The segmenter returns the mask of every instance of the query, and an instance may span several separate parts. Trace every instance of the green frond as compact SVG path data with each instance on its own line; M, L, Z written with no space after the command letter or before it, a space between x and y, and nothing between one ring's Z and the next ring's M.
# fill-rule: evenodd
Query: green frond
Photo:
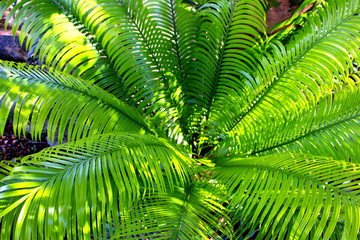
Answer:
M264 129L262 133L258 133L259 138L254 142L252 132L240 136L236 136L236 141L240 144L237 146L232 146L233 150L228 151L224 148L220 149L217 154L222 156L234 152L241 155L264 155L278 152L309 153L315 155L332 157L335 159L339 159L356 162L360 161L359 157L360 149L358 132L360 116L360 98L359 77L358 73L354 73L342 82L335 85L333 91L322 96L314 107L308 110L299 116L294 116L284 122L279 121L272 118L270 130ZM229 145L229 141L233 140L230 138L223 141Z
M93 137L47 149L32 155L22 160L22 165L14 168L9 176L2 180L6 185L0 187L0 199L7 200L6 205L1 205L1 239L31 239L59 239L65 236L69 239L98 239L111 237L120 225L121 212L126 211L145 195L158 194L174 191L175 186L182 186L187 184L191 173L187 165L191 164L191 160L177 151L172 145L161 139L149 136L133 134L112 133Z
M190 90L185 87L188 80L188 71L192 66L192 56L197 47L196 40L198 33L200 24L200 20L195 11L184 7L183 0L171 0L159 1L147 0L143 3L149 11L149 17L156 23L157 27L160 31L152 36L158 43L161 47L157 47L157 51L154 57L156 58L161 71L164 72L163 76L167 97L171 100L168 104L174 109L176 114L166 115L167 113L161 110L156 113L152 118L155 126L160 120L166 123L164 126L168 131L168 135L180 142L185 138L188 138L188 128L182 129L182 132L178 131L179 125L183 128L186 122L186 117L187 113L183 110L185 106L185 98Z
M359 46L359 16L355 14L359 11L358 1L340 1L335 3L323 8L323 11L314 16L307 23L303 31L298 32L294 39L285 46L283 46L279 43L271 44L272 51L259 58L261 63L255 73L251 76L246 76L246 85L250 86L245 90L249 101L243 111L238 120L233 126L229 126L229 130L235 130L243 124L241 120L257 110L265 104L275 106L274 101L291 104L311 106L325 93L332 90L336 81L340 82L343 77L348 77L353 70L352 62L359 60L359 53L356 46ZM287 96L292 92L296 98ZM298 111L296 113L304 109L292 107Z
M145 1L145 5L149 12L149 16L157 25L161 32L153 35L161 43L162 51L161 59L160 63L165 90L165 97L171 101L164 103L156 114L151 118L153 125L158 126L162 122L159 128L165 128L168 133L166 134L179 143L189 141L188 129L185 127L187 123L186 97L193 90L186 88L189 76L189 71L193 66L193 53L197 48L196 37L197 39L200 23L199 18L196 12L184 8L181 0L157 1L150 1ZM164 108L170 110L163 111Z
M184 239L188 240L203 239L222 239L220 233L226 233L230 231L225 220L226 213L225 209L221 204L220 199L203 183L197 183L186 188L179 189L175 192L171 194L158 196L146 199L129 211L124 213L119 231L115 238L120 239L143 239L147 238L156 239ZM147 216L145 220L143 216Z
M149 5L144 5L143 1L121 1L118 3L98 0L100 1L63 1L62 5L66 11L72 14L94 37L94 39L103 49L104 54L108 57L114 69L121 78L123 85L126 90L126 98L132 103L149 118L152 118L153 126L157 128L172 139L176 139L180 143L184 138L184 131L180 122L181 108L183 103L182 98L182 91L179 76L174 69L179 68L176 57L178 49L173 50L174 38L168 39L167 33L152 17L152 12ZM172 33L176 35L176 30Z
M319 102L317 107L307 115L303 115L296 120L290 121L283 132L278 136L280 144L276 145L274 139L273 144L270 148L260 150L255 153L261 155L278 152L294 152L310 153L315 155L332 157L335 159L340 159L359 163L360 145L359 131L360 121L360 88L356 87L355 91L347 90L324 96Z
M18 164L19 164L19 160L10 161L2 160L1 159L0 166L0 180L1 180L5 177L9 175L14 167ZM0 185L4 184L0 182Z
M197 40L199 46L193 55L194 61L192 64L192 68L189 72L188 88L189 88L188 104L191 123L196 126L210 118L210 122L214 116L219 118L224 117L222 111L224 104L228 104L231 100L234 94L227 94L239 91L242 87L240 71L245 71L251 69L255 60L250 56L246 50L254 48L261 42L260 37L265 31L265 4L263 0L249 1L218 1L205 4L200 8L199 13L201 16L201 26L199 36Z
M34 138L40 138L42 131L47 128L47 132L48 140L52 142L61 142L65 139L74 140L95 134L119 131L137 132L138 133L149 130L141 115L128 105L120 101L112 95L96 86L80 79L48 68L36 66L29 66L6 62L0 62L0 105L1 109L0 128L0 135L2 135L8 117L13 113L13 119L14 129L16 133L25 135L29 131Z
M17 7L23 6L18 14L16 28L23 22L20 39L22 42L26 36L28 48L36 46L35 53L46 65L92 82L130 104L135 106L147 116L153 118L153 125L162 131L172 139L183 142L185 138L180 120L182 103L182 90L180 74L173 70L179 68L178 58L174 57L177 53L182 54L190 61L190 57L179 51L190 53L189 44L173 47L174 38L166 40L166 32L159 28L158 23L150 18L150 10L145 7L141 1L123 1L115 3L106 0L92 1L69 1L63 0L49 1L24 1L18 4ZM188 11L182 14L182 19L192 15ZM175 41L179 41L180 37L174 29ZM188 25L185 23L180 26L180 32L184 30ZM38 21L27 21L35 17ZM188 36L180 40L189 40Z
M196 46L195 42L198 32L198 19L195 12L194 12L189 9L184 8L182 0L167 0L161 1L145 0L144 4L149 13L150 18L155 22L158 29L156 33L152 35L153 41L157 44L153 44L156 50L153 55L157 59L157 61L164 70L164 72L172 72L180 82L180 86L182 85L184 80L182 74L184 74L184 68L188 67L191 60L192 52Z
M219 184L226 187L230 198L230 207L234 212L233 223L238 225L235 236L246 238L253 234L255 239L340 239L336 237L341 235L341 239L357 239L360 228L360 191L359 187L360 181L360 165L326 158L300 154L282 154L253 158L231 159L218 166L214 178Z
M219 149L220 155L227 152L226 148L229 142L235 142L236 147L229 152L236 154L250 154L288 142L313 129L329 125L329 121L322 116L328 116L326 107L318 109L317 105L325 104L332 109L333 117L339 117L339 121L350 117L356 117L358 109L359 97L358 92L359 84L353 84L352 96L347 98L340 96L338 101L331 102L332 93L336 99L336 89L346 84L348 78L357 74L353 64L360 61L360 56L358 51L360 32L359 15L355 14L359 11L358 1L342 1L342 3L331 4L311 20L301 33L285 46L279 45L273 47L272 56L268 52L262 58L258 70L253 75L245 74L248 87L244 89L248 101L241 113L233 111L231 107L223 110L228 112L230 120L238 119L232 125L228 125L228 129L223 130L228 136ZM352 108L345 109L344 116L336 116L336 110L343 104ZM312 122L311 116L306 116L313 112L315 119L322 119L322 122ZM295 121L298 127L306 126L304 130L294 128ZM285 133L296 132L284 139ZM302 117L307 122L301 122ZM320 29L320 22L323 22Z
M74 77L79 77L96 84L110 92L118 97L123 97L125 90L119 78L102 50L91 33L86 32L82 24L75 19L69 12L63 11L61 4L48 0L37 0L33 1L23 1L14 6L8 18L15 16L15 21L12 27L14 35L21 25L20 34L20 42L25 44L28 51L38 58L41 63L66 73L71 73ZM8 5L15 1L6 1Z
M272 147L268 149L265 149L257 153L263 155L279 152L300 153L309 153L324 156L334 157L335 159L339 159L360 163L359 155L360 151L358 130L360 123L360 116L358 113L357 115L342 119L336 122L320 127L309 132L290 141Z

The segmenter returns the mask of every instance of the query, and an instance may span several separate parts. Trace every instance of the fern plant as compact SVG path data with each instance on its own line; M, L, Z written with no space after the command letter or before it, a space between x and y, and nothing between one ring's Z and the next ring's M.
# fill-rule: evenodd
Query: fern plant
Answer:
M0 132L8 119L12 117L15 133L20 134L29 132L35 140L45 133L54 146L14 162L2 163L0 191L0 239L307 239L359 239L360 213L360 155L359 116L360 110L359 65L360 29L359 0L335 0L319 1L307 15L297 15L287 22L288 27L271 36L266 35L266 2L261 0L225 0L203 1L157 0L2 0L0 4L1 14L12 5L8 20L14 16L13 32L20 30L20 41L33 51L40 64L35 66L0 61ZM315 1L306 0L300 9Z

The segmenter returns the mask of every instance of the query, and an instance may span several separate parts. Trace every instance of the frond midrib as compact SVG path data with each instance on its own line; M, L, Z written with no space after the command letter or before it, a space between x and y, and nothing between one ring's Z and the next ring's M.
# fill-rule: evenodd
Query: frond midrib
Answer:
M299 137L293 139L279 144L274 146L255 151L256 152L249 153L249 155L254 155L281 147L285 145L290 144L297 141L307 137L318 132L320 132L333 127L340 124L350 121L359 117L360 117L360 114L357 114L350 117L342 119L343 120L333 122L327 125L323 126L299 136Z
M186 189L184 196L184 200L182 205L180 209L179 208L180 214L180 215L178 218L178 224L176 224L177 227L173 235L174 238L172 239L177 239L181 230L181 228L183 224L184 221L183 220L186 214L186 207L191 196L191 192L193 191L194 187L193 183L192 185L191 183Z
M89 158L85 160L80 161L77 163L73 164L67 168L57 174L59 175L63 175L59 173L61 173L66 172L70 169L76 168L76 166L79 166L85 163L93 161L100 157L106 156L106 155L115 153L122 150L123 149L129 149L142 145L134 143L133 144L124 146L119 146L115 148L111 148L107 151L99 151L98 154L94 155L93 155ZM150 146L162 148L168 148L162 144L153 142L151 143L147 143L146 146ZM55 173L54 178L56 175ZM27 162L30 163L32 162ZM33 162L36 163L38 162Z
M49 86L49 85L58 86L69 91L81 93L83 95L89 98L94 99L103 104L110 107L130 119L137 123L140 126L146 131L151 133L154 132L150 130L148 126L137 119L132 117L127 114L127 112L122 111L116 107L113 103L105 101L104 99L96 97L83 90L78 88L74 88L66 85L60 81L48 81L45 79L41 78L37 78L34 76L25 75L26 80L29 80L37 83L42 84ZM102 91L106 91L95 85L93 85L87 82L83 81L82 83L86 85L88 84L94 86L92 87L99 88L96 90ZM116 98L111 93L107 92L105 93L110 94L114 101L119 101L121 105L121 101ZM11 71L11 73L15 76L19 76L23 80L23 76L19 74L15 74L15 73ZM142 116L136 109L133 108L131 109ZM1 73L0 71L0 76L2 75L7 76L6 73ZM122 103L126 105L130 107L127 103ZM73 78L72 76L69 77Z
M204 118L205 116L206 121L209 120L210 115L212 107L214 103L215 99L214 100L217 91L217 87L219 84L220 73L221 73L223 63L224 59L223 57L228 43L228 39L230 30L230 27L226 27L226 31L223 37L224 41L224 45L222 46L221 51L218 56L219 56L219 60L217 62L216 72L214 77L215 81L210 95L211 97L209 104L207 107L207 112L206 110ZM231 3L231 12L228 20L226 26L230 25L233 19L235 8L235 3Z
M114 153L123 149L131 149L132 147L141 146L138 144L132 144L125 146L121 146L115 149L109 149L109 151L102 151L100 152L96 155L94 155L89 158L85 160L82 160L78 162L74 163L55 174L54 174L49 178L45 180L39 181L41 184L33 189L29 194L33 194L37 192L39 190L47 186L47 184L59 178L61 178L69 172L77 168L82 165L84 165L93 161L103 156ZM167 148L167 147L159 143L150 143L145 145L149 146L153 146L156 147ZM28 161L24 161L24 163L29 164L37 164L41 165L41 161L33 161L35 162ZM79 156L84 157L84 154ZM16 171L16 166L15 169Z
M174 9L175 11L175 0L170 0L171 8L171 21L173 25L174 33L174 46L177 58L178 68L179 66L179 72L181 73L183 69L182 60L181 61L179 42L179 36L177 30L177 25L175 15L176 15Z
M240 164L242 165L221 166L217 168L233 169L236 167L254 169L254 168L266 170L273 172L275 174L279 174L279 172L286 175L291 176L293 176L299 179L303 179L309 181L307 182L316 183L319 187L323 187L326 189L330 189L334 192L338 193L339 195L343 195L349 197L360 200L360 196L358 194L348 191L341 191L341 189L339 189L333 186L315 178L310 178L312 177L302 175L298 173L290 171L285 171L284 168L278 168L274 167L255 164Z

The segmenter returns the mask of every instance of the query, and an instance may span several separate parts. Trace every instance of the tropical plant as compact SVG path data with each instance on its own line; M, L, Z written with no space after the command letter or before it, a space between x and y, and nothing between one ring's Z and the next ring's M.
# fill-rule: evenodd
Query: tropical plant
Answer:
M321 239L358 239L360 223L360 155L359 116L360 110L359 65L360 29L359 0L337 0L317 1L311 12L296 16L287 22L288 28L280 28L272 37L266 34L266 2L261 0L223 0L201 1L160 0L2 0L0 4L1 14L11 6L8 19L13 18L12 32L20 31L20 39L39 61L38 67L0 61L0 130L3 131L6 121L11 118L17 135L29 132L35 140L46 132L48 141L56 145L17 161L2 164L2 178L0 188L0 239ZM315 2L307 0L300 8Z

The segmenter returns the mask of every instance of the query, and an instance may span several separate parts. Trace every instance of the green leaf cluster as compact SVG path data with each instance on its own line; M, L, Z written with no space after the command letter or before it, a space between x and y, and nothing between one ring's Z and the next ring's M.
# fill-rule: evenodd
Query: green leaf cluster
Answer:
M360 226L360 70L360 0L339 0L304 1L291 19L277 26L274 34L269 37L266 25L267 0L226 0L204 1L152 0L4 0L0 3L0 15L10 8L7 23L13 18L12 30L20 32L20 40L40 63L36 66L0 61L0 135L10 118L17 134L29 133L36 140L44 133L53 146L33 155L0 164L0 239L291 239L358 239ZM312 11L301 13L309 4L313 4Z

